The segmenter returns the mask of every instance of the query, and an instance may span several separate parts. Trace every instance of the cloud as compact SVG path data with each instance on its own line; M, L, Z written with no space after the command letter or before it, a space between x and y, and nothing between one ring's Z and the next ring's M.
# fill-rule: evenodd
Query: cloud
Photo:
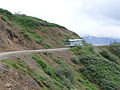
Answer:
M13 12L17 12L19 11L28 15L34 16L45 20L59 24L64 26L71 30L76 32L81 35L89 35L100 36L104 36L115 37L120 38L120 1L118 0L18 0L20 1L14 0L2 0L0 4L1 8L4 8L9 10Z
M78 12L78 15L76 16L76 20L74 20L78 22L76 24L77 26L79 22L79 30L75 30L78 31L76 32L82 35L86 35L86 34L90 35L99 36L107 36L111 37L120 38L120 9L119 11L120 5L120 1L116 0L84 0L85 2L84 1L82 9L80 8Z
M84 5L83 12L89 15L94 18L101 19L106 19L104 18L109 19L110 19L118 21L120 21L120 8L119 10L120 6L120 1L118 0L88 0L92 2L88 3L87 3ZM88 5L89 4L91 5Z

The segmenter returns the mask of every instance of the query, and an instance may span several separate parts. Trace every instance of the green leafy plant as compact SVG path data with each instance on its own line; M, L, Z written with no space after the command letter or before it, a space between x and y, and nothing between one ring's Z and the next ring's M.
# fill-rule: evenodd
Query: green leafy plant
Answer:
M78 58L74 56L74 57L71 58L71 61L76 64L79 64L79 59Z
M50 23L41 19L35 18L36 17L27 16L23 14L14 14L14 19L19 25L23 26L27 26L33 28L41 28L41 26L50 26L54 27L65 28L61 26L53 23Z
M119 58L111 53L111 52L106 49L102 49L100 53L103 57L113 62L118 63L117 60L118 62Z
M57 80L58 80L58 79L51 66L48 65L50 64L48 64L36 54L32 54L32 58L37 62L39 66L43 68L44 72L49 75L53 78Z
M47 78L42 75L40 74L42 73L40 73L35 70L31 69L25 65L25 63L21 61L13 60L6 59L4 60L0 60L0 61L5 63L9 66L7 67L12 67L16 69L18 72L18 70L25 73L26 74L30 75L41 87L42 85L42 89L46 88L45 87L45 86L49 89L55 90L53 89L61 90L61 88L65 88L63 85L56 81L52 80L51 80ZM42 64L44 68L45 66L46 68L46 66Z
M0 8L0 14L7 16L10 18L14 15L13 14L7 10Z
M119 57L120 57L120 43L118 42L113 42L115 43L111 43L109 47L109 48L111 52Z
M55 69L55 71L56 75L60 78L62 82L66 87L70 89L71 88L73 87L74 79L72 72L73 71L69 68L64 66L57 66Z
M101 86L103 90L119 90L120 88L120 76L119 78L120 74L120 66L115 63L112 62L108 60L103 58L104 57L94 55L92 54L82 54L80 57L80 61L84 66L80 68L80 72L82 72L84 76L88 78L91 81Z
M25 63L21 61L17 61L13 60L15 61L8 59L2 59L4 60L0 60L2 62L6 63L9 67L13 67L17 69L18 70L20 70L26 73L30 74L30 72L25 65Z

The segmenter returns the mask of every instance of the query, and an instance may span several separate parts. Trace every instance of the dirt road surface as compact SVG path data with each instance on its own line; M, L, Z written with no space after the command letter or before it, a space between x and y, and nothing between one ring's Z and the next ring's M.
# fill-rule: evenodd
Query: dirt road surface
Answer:
M3 59L9 56L14 55L24 54L28 54L38 52L51 52L62 51L70 49L68 48L57 48L55 49L47 49L33 50L27 50L17 51L5 52L1 52L0 55L0 59Z

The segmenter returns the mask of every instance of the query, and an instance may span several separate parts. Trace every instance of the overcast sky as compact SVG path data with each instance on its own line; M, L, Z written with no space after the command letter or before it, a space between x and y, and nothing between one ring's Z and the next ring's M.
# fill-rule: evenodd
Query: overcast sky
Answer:
M18 12L20 12L28 15L37 17L42 19L45 20L62 25L71 30L76 32L80 35L85 35L102 36L120 38L120 0L1 0L0 5L0 7L8 10L12 12L12 13L20 11Z

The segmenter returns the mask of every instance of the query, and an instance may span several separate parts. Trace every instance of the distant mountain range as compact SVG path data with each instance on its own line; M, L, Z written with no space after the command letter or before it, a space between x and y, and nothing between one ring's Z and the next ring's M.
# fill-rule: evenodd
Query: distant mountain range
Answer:
M102 37L88 36L83 36L84 40L89 43L94 44L104 44L102 45L110 44L112 42L120 42L120 38L116 38L108 37Z

